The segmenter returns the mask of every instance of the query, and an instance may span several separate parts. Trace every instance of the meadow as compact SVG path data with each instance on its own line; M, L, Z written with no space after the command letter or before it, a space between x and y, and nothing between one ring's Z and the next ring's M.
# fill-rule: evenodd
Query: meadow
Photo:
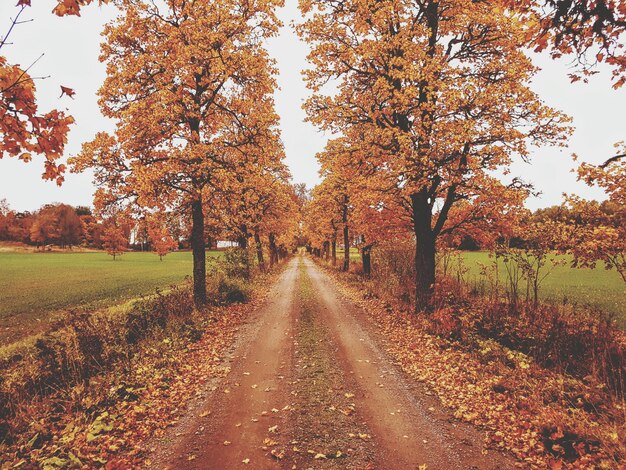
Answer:
M546 271L552 269L540 286L539 296L543 299L551 302L577 304L590 306L614 317L622 328L626 328L626 287L616 270L605 270L600 262L596 269L587 269L571 268L569 257L565 257L566 264L546 267ZM491 264L493 260L487 252L463 252L463 259L467 272L464 277L466 282L473 286L481 283L480 270L480 264ZM500 282L506 282L506 272L502 262L500 262L499 270ZM520 288L524 290L526 281L521 281Z
M129 299L153 293L157 289L180 283L192 273L192 257L190 252L175 252L168 255L161 261L154 253L129 252L115 260L103 252L85 253L0 253L0 344L10 337L23 336L25 331L41 329L54 312L77 308L87 309L108 306L123 302ZM209 252L207 256L219 256L221 252Z
M589 306L614 317L620 326L626 330L626 287L617 272L604 270L600 262L596 269L584 269L572 268L569 263L570 258L566 257L566 264L545 269L552 270L542 283L539 292L541 298L550 302L575 304ZM484 280L480 274L480 264L491 264L493 260L487 252L462 252L464 274L462 279L471 286L479 286ZM500 263L499 272L501 286L506 282L506 273L504 265ZM350 257L353 262L360 262L360 255L357 249L351 249ZM454 274L457 270L455 260L449 270ZM521 292L525 292L525 281L521 280L520 285ZM338 250L338 258L342 259L344 250ZM371 256L376 257L376 249Z

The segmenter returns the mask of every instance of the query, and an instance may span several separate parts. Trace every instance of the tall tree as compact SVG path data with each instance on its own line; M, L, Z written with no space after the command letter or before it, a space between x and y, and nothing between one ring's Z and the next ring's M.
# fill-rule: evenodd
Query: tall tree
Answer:
M64 248L68 246L71 248L74 245L78 245L83 235L82 228L82 224L80 218L73 207L66 204L60 204L55 207L55 212L56 222L58 226L58 242L60 246Z
M315 93L306 105L310 120L324 129L343 134L353 147L359 147L359 165L383 175L388 183L387 191L395 193L396 200L405 207L410 218L416 243L415 260L416 309L420 311L429 304L435 280L435 247L452 207L458 202L491 193L497 182L492 175L494 171L506 171L514 156L529 157L528 144L559 143L565 139L567 118L545 105L527 85L536 70L522 48L527 42L526 24L512 20L509 14L494 3L458 0L411 2L397 0L328 2L320 0L300 2L306 20L298 31L313 45L309 59L314 67L306 75L309 86ZM337 92L327 96L323 87L330 80L338 80Z
M107 64L107 78L100 92L103 113L118 122L115 136L101 134L83 148L81 155L72 161L76 171L91 167L96 168L96 182L104 187L97 195L98 206L125 199L144 207L185 209L191 214L194 288L194 300L198 308L206 304L205 221L204 198L251 162L247 160L248 149L268 145L277 136L273 130L277 122L271 96L275 86L273 65L264 48L264 39L276 34L279 24L274 11L283 0L243 0L195 1L175 0L159 3L130 0L121 0L123 13L115 23L106 27L102 58Z

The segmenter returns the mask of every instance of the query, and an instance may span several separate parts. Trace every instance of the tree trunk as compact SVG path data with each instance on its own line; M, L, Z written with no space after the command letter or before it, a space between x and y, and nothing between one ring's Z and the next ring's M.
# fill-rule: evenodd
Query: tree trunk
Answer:
M336 266L337 262L336 248L337 242L337 238L335 233L334 239L333 237L331 244L332 262L332 266Z
M363 269L363 274L370 277L371 271L371 254L372 244L366 245L361 248L361 253Z
M350 241L349 237L348 214L348 195L344 196L343 211L343 215L342 219L343 223L343 232L344 254L344 258L342 270L345 272L349 271L350 261Z
M324 257L326 262L328 262L330 254L330 242L328 241L324 241Z
M415 309L416 313L426 310L430 305L434 289L435 277L435 237L431 226L432 218L432 209L429 203L426 191L422 191L411 196L414 233L416 238L415 259L415 278L416 296Z
M204 230L204 217L202 200L199 199L192 202L192 226L191 243L193 255L193 289L194 303L197 308L201 308L205 306L207 302L206 277L206 260Z
M254 237L256 248L257 256L259 267L259 269L263 272L265 272L265 265L263 252L261 239L258 230L255 229L254 233Z
M270 232L269 236L269 240L270 260L270 266L272 266L278 262L278 256L277 249L275 241L275 234Z

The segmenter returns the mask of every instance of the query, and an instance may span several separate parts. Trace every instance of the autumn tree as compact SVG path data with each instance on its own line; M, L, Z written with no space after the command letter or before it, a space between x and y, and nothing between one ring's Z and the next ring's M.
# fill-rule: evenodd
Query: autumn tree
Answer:
M55 222L54 215L51 210L47 210L44 208L39 212L30 228L30 241L38 247L51 243L57 236L58 228Z
M6 199L0 199L0 240L4 240L8 239L9 215L11 211L10 207Z
M103 248L108 254L112 256L115 262L117 256L120 256L126 252L128 244L128 239L125 235L123 228L114 221L108 221L104 227L101 237Z
M352 165L355 161L353 150L346 138L336 138L330 140L323 151L315 155L320 164L320 175L323 179L321 183L311 191L311 200L307 208L307 224L311 240L323 246L322 251L327 258L332 255L332 265L336 265L336 250L338 235L341 234L344 250L343 262L341 267L343 271L348 271L350 264L350 248L355 237L354 227L352 219L355 209L354 201L362 200L362 195L365 194L364 187L356 181L359 175Z
M239 241L240 248L247 248L248 238L252 238L259 268L264 271L266 265L264 247L269 249L270 266L278 261L277 238L288 229L288 218L298 220L293 200L293 188L289 183L290 173L282 161L284 155L281 143L276 139L276 147L256 150L266 154L260 161L265 161L263 165L248 165L225 187L213 208L219 214L215 217L221 219L224 227L233 238Z
M330 183L328 179L324 179L320 184L313 188L311 201L306 205L304 211L303 222L305 226L309 245L316 247L321 247L321 253L327 260L330 258L333 266L337 265L337 244L341 221L341 215L340 207L335 198Z
M68 246L71 247L80 243L82 236L82 223L74 208L66 204L60 204L55 207L55 215L57 227L57 239L60 246L64 248Z
M559 143L564 139L566 118L545 105L527 85L536 70L523 50L528 38L524 23L513 21L508 13L491 2L469 2L456 0L410 3L397 0L327 2L318 0L300 2L306 21L299 28L301 35L313 45L309 59L313 67L305 76L314 95L306 104L309 119L323 129L344 135L352 146L361 146L360 165L383 175L389 184L387 189L409 213L416 242L415 260L416 308L419 312L429 304L435 279L435 246L453 207L460 201L491 193L497 181L492 175L496 170L505 171L515 156L529 157L529 144ZM336 80L338 91L327 94L324 85L330 80Z
M94 0L56 0L56 5L52 12L58 16L80 16L80 12L81 8L94 2ZM109 0L98 0L98 4L100 5L109 3ZM30 0L21 0L17 3L27 4L30 5Z
M0 39L0 159L6 156L15 157L25 162L30 162L36 154L44 157L44 171L42 177L47 180L53 180L60 186L64 180L65 165L58 162L63 154L70 126L75 120L61 111L54 109L44 113L40 112L37 102L35 81L47 78L32 76L31 71L38 59L25 68L17 64L10 64L4 55L5 49L11 45L10 36L16 27L28 22L23 16L31 4L31 0L17 0L17 13L12 17L8 31ZM94 0L59 0L53 11L57 16L76 15L80 16L80 9ZM73 89L61 86L62 95L73 96ZM99 0L99 4L108 3L108 0Z
M626 283L626 160L619 159L600 166L583 163L578 170L579 179L591 186L596 185L603 189L608 196L608 201L602 204L592 201L588 201L573 195L568 196L566 201L571 215L569 235L565 237L564 243L574 257L574 265L581 267L595 267L598 262L603 262L606 269L615 269Z
M118 121L115 135L100 134L83 148L81 155L72 161L76 172L90 167L96 169L96 183L103 188L97 195L97 204L102 206L114 201L129 201L142 207L160 210L170 208L191 214L194 287L194 300L198 308L206 304L206 271L204 225L204 199L247 164L248 150L253 146L263 147L276 137L271 130L278 123L271 96L274 90L274 68L264 48L264 40L275 34L279 24L274 11L283 0L264 0L249 2L244 0L196 1L172 0L159 5L151 2L124 0L119 2L123 12L116 22L106 27L102 58L107 63L107 78L100 92L103 114Z
M344 244L355 242L360 252L364 274L369 275L371 271L371 251L379 242L392 238L401 233L404 237L409 230L408 219L392 195L386 190L388 183L385 178L385 174L368 166L368 158L362 153L364 149L359 145L352 145L350 140L344 137L330 140L324 150L317 155L321 168L320 173L324 180L320 187L326 186L326 190L319 192L318 196L334 199L335 211L328 209L327 215L339 213L339 222L333 224L335 228L342 228ZM349 254L344 251L344 270L349 269ZM361 141L362 136L356 140Z
M8 33L1 39L0 46L0 159L6 156L17 158L25 162L30 162L36 154L44 157L44 169L42 178L55 181L60 185L63 181L64 165L57 163L63 154L70 125L74 122L73 118L56 109L41 113L37 105L35 79L29 72L34 63L25 68L17 64L10 64L3 54L3 49L9 46L9 36L14 27L20 23L20 18L30 2L19 1L18 5L19 9L13 20Z
M178 243L168 230L164 217L152 216L147 220L147 228L148 236L152 245L152 249L159 257L162 262L164 256L173 251L178 247Z

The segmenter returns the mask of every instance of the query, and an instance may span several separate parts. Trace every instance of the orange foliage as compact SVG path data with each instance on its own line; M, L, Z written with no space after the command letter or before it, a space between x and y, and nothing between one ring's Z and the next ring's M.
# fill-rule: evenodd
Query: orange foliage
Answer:
M106 250L109 255L113 256L114 261L117 256L121 256L127 249L128 244L128 240L124 233L123 229L114 222L108 222L106 225L101 236L101 240L103 245L104 250Z
M170 252L175 250L178 246L178 242L173 237L167 227L163 217L153 216L148 219L147 230L152 246L154 252L159 256L161 260Z
M620 88L626 81L626 58L624 36L626 29L626 6L622 0L503 0L504 6L519 13L528 26L530 44L537 51L549 50L554 58L574 54L578 60L578 71L569 75L574 82L584 77L594 74L597 63L604 62L613 68L614 88Z
M94 167L98 190L95 203L97 209L120 202L135 203L140 207L160 210L174 208L191 215L194 265L194 293L197 306L206 304L205 227L206 200L230 186L236 187L248 167L274 164L283 155L278 152L258 152L259 148L275 149L279 146L276 115L272 95L275 85L273 64L264 47L264 40L276 33L279 23L274 10L282 4L282 0L264 0L251 3L243 0L198 1L194 2L172 1L160 8L154 4L124 0L118 3L124 14L105 28L102 58L107 64L107 78L100 92L102 113L118 121L115 136L100 133L92 142L85 145L81 154L71 160L75 172Z
M374 186L395 201L391 207L404 208L417 244L416 261L417 309L429 304L435 279L435 242L445 229L451 210L461 202L501 198L503 191L525 190L514 181L508 188L492 176L494 171L506 171L514 157L529 158L529 145L559 144L564 142L569 130L567 117L545 105L527 85L536 70L523 50L527 40L527 24L511 21L510 15L491 2L427 1L416 5L396 0L384 0L373 4L360 0L352 0L338 4L316 0L300 2L306 20L297 30L313 46L309 59L314 67L305 74L314 95L306 104L309 120L321 128L345 136L350 150L340 167L357 172L378 182ZM327 94L324 84L338 78L338 93Z

